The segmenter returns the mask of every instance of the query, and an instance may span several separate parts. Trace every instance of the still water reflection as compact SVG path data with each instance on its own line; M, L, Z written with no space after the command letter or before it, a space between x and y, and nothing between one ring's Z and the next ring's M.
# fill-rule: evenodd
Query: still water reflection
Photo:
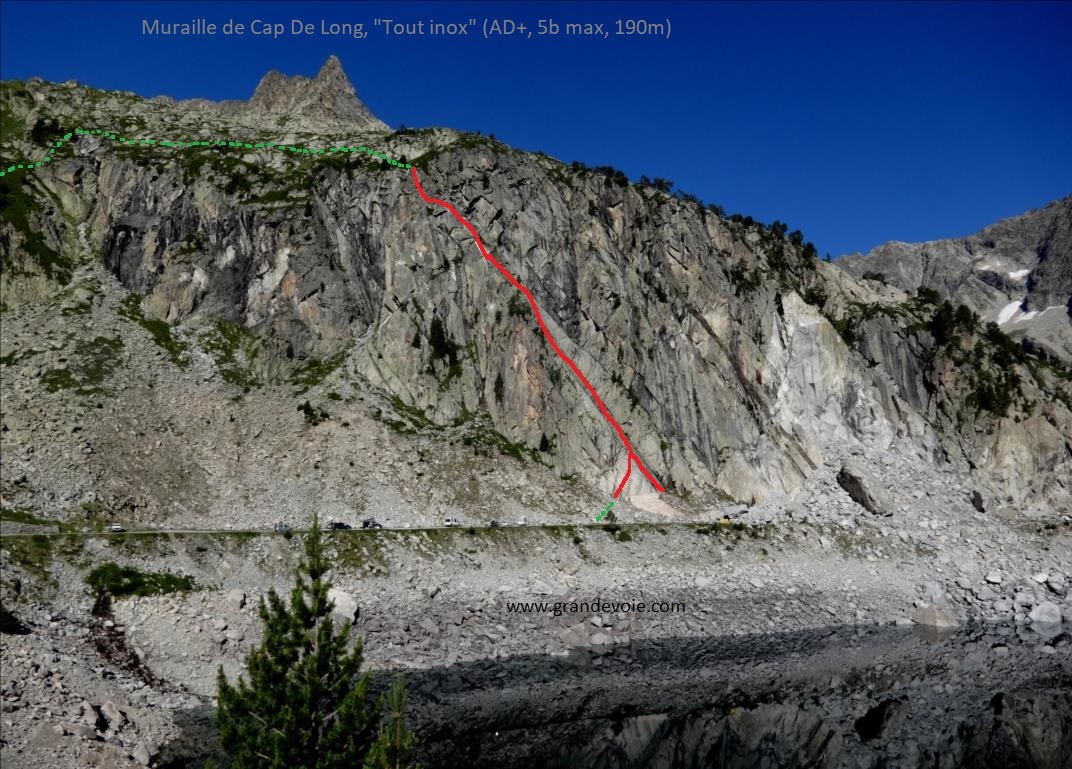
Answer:
M794 633L635 642L627 646L576 651L567 657L518 657L503 661L462 664L409 675L413 722L421 737L424 769L540 769L661 769L900 768L1067 769L1072 766L1072 633L1069 625L1033 628L991 624L970 626L940 633L920 628L836 627Z

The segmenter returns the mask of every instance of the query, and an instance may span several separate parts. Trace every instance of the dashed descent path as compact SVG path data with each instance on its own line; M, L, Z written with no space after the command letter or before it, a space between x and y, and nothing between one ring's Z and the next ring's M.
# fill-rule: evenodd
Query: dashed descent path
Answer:
M302 155L322 155L326 153L364 153L387 164L403 169L410 169L413 165L397 161L383 153L367 147L330 146L328 149L303 147L274 142L259 142L251 143L229 140L208 140L180 141L127 138L103 129L77 129L56 140L54 144L40 160L35 161L31 160L0 167L0 177L22 171L37 169L52 161L56 151L74 136L90 136L96 138L108 139L127 146L140 146L163 147L174 149L186 149L198 147L224 147L255 150L271 150Z
M572 359L561 349L552 336L530 291L523 285L497 260L486 250L474 226L469 222L449 203L429 196L424 190L420 182L416 168L411 168L411 174L419 194L426 203L437 205L447 209L471 234L482 256L494 265L505 278L527 298L541 330L553 350L570 368L579 380L589 392L608 423L614 428L627 451L627 467L623 478L613 493L615 500L619 497L630 475L634 463L659 493L666 489L660 484L644 465L633 449L623 429L610 413L593 386Z

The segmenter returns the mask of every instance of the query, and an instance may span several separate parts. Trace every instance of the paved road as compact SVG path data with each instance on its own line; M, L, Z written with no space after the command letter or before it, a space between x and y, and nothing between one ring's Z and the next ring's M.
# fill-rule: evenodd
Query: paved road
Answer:
M577 523L506 525L498 527L483 525L462 525L455 527L384 527L376 529L323 530L325 534L331 535L348 532L361 532L372 533L437 531L455 529L462 531L472 528L484 531L500 529L554 529L566 526L590 529L600 529L610 526L626 528L634 528L674 526L690 527L712 525L704 522L687 522L634 523ZM2 538L44 536L121 537L129 535L232 535L241 534L264 535L276 534L283 537L284 532L277 532L273 528L236 530L230 529L134 529L121 532L93 531L29 531L13 533L2 532ZM3 521L8 525L21 527L38 525L12 521ZM305 534L309 529L291 529L290 534Z

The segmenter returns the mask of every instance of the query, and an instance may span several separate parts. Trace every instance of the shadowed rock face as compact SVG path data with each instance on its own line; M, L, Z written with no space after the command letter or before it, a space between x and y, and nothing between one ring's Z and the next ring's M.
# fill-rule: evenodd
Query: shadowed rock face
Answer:
M889 242L863 255L853 254L837 260L838 265L855 276L880 273L889 283L909 292L922 285L936 290L956 304L964 303L987 320L998 320L1009 334L1027 337L1045 349L1072 361L1072 195L1035 210L996 223L969 237L916 243Z

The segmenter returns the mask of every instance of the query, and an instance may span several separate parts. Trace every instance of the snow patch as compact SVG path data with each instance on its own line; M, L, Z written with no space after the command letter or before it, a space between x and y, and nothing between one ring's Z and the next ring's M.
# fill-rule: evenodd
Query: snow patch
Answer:
M1024 300L1017 300L1005 306L999 313L997 319L997 324L1002 325L1010 321L1020 310Z
M1023 269L1014 271L1008 273L1009 277L1014 280L1021 280L1029 274L1031 270L1029 269Z

